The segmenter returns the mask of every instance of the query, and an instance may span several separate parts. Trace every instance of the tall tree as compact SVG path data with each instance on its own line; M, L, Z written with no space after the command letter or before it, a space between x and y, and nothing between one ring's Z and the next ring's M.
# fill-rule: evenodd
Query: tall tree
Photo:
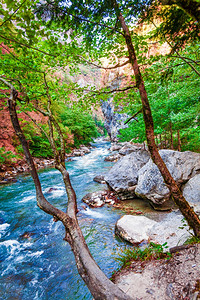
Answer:
M154 125L150 106L142 75L141 74L136 55L136 51L133 43L131 33L127 25L127 22L132 22L134 17L129 11L130 6L136 6L136 4L128 1L118 1L114 0L108 1L87 1L66 1L64 6L60 0L53 4L47 0L41 7L41 11L46 12L48 11L51 21L61 19L64 25L66 24L77 30L81 30L87 46L91 46L91 44L97 48L102 48L103 51L108 50L118 54L120 47L119 43L124 40L127 48L129 60L134 72L136 85L139 91L141 100L148 147L153 161L157 166L161 173L165 182L169 188L173 199L186 219L188 223L193 230L196 236L200 237L200 220L183 196L183 195L175 181L172 177L161 157L156 146L154 135ZM142 5L142 0L138 2ZM125 53L122 51L121 56ZM112 46L114 42L114 49ZM123 16L124 13L126 17Z

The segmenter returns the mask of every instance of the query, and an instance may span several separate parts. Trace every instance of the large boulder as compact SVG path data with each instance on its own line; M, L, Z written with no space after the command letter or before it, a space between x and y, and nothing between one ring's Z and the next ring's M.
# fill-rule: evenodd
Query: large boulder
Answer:
M200 174L197 174L188 181L185 185L183 189L183 194L187 201L193 206L195 211L199 214L200 214Z
M174 247L178 245L182 245L187 239L187 238L191 237L191 233L189 232L189 228L185 222L184 223L183 216L178 212L169 213L165 218L163 218L159 223L144 216L140 216L126 215L121 218L117 222L115 226L115 232L121 237L125 240L133 244L138 244L144 241L150 241L156 243L163 244L167 241L168 247Z
M145 240L147 241L149 237L148 234L148 230L156 224L157 222L148 218L144 216L143 216L124 215L126 216L124 216L118 220L115 226L115 233L127 241L131 243L136 244L140 243Z
M123 157L112 167L108 173L104 178L109 187L116 192L117 192L121 200L122 200L135 197L134 190L137 184L138 178L138 173L141 168L146 164L149 159L149 155L147 151L143 149L138 150L137 148L137 151L130 153L130 154Z
M149 227L148 234L149 240L155 243L163 244L167 241L167 246L171 248L179 245L183 245L186 240L192 236L192 230L189 229L189 227L184 219L183 215L178 211L173 211L165 216L160 222L156 222L150 229Z
M141 168L138 174L138 181L137 186L135 190L136 195L144 199L148 199L154 204L161 205L170 198L170 193L168 188L165 184L162 177L160 172L155 164L151 160ZM188 151L184 152L180 152L171 150L160 150L159 152L169 171L179 186L181 186L194 176L199 173L200 169L200 154Z

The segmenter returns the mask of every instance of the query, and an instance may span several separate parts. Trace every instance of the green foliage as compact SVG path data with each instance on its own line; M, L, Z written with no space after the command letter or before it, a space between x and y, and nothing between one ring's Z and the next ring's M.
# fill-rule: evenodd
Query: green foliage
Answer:
M197 237L193 235L187 239L184 244L186 245L197 244L195 243L200 243L200 238Z
M0 5L1 18L0 31L1 46L4 53L0 63L0 75L12 80L22 99L18 104L20 111L30 111L35 110L34 105L38 105L40 109L47 110L47 89L44 83L44 72L48 83L48 92L51 99L53 113L57 118L64 134L68 127L74 135L75 146L89 142L91 138L97 136L95 125L90 116L79 109L74 110L65 109L59 114L61 102L72 108L71 99L77 98L83 109L87 109L97 102L98 97L93 90L93 97L86 95L84 88L80 88L72 79L77 74L87 75L88 70L92 70L93 78L97 76L96 68L85 66L85 61L95 59L95 62L100 64L100 58L106 56L111 64L116 64L116 58L127 56L127 50L120 23L116 16L116 12L112 2L106 0L100 1L87 1L87 5L82 1L58 1L41 3L40 1L16 1L4 0ZM147 38L133 29L133 19L148 11L148 21L152 21L155 12L163 21L160 25L164 33L171 40L176 32L182 32L181 39L185 35L185 29L190 28L184 41L185 52L179 54L187 57L194 67L198 69L199 56L198 45L191 45L186 48L186 41L196 41L195 29L200 25L192 21L190 16L182 17L186 13L176 6L156 10L156 1L122 1L118 0L119 8L123 13L127 24L131 24L130 29L139 64L149 65L144 71L145 83L152 108L156 135L166 135L169 141L170 129L172 127L175 147L177 145L176 140L177 130L180 130L183 150L199 151L200 147L199 130L199 81L198 76L191 72L191 68L179 58L162 58L162 55L147 58L145 54L148 50L149 36L158 36L159 30L153 30ZM125 106L125 111L133 114L141 108L139 93L134 90L130 90L126 93L117 93L114 98L117 105ZM136 142L141 142L145 140L145 133L142 115L137 115L138 122L132 122L129 128L121 131L121 140L132 140ZM46 137L38 133L29 135L32 154L39 156L43 153L46 157L51 155ZM100 99L107 98L107 94L98 96ZM174 42L179 46L178 37ZM7 87L2 86L6 95ZM131 81L135 80L133 75ZM40 145L43 150L39 150ZM165 41L161 40L161 44Z
M23 127L23 131L27 140L28 140L31 154L35 157L51 158L53 157L53 153L51 147L51 146L46 136L40 132L38 132L38 131L32 123L29 123L24 126Z
M2 147L1 149L0 147L0 164L7 164L11 162L15 162L15 160L17 157L18 156L12 153L14 152L10 151L6 151L5 148L6 147Z
M136 261L140 260L143 261L155 259L164 259L162 258L169 259L171 256L172 255L168 252L163 252L165 251L163 250L168 248L167 243L165 243L162 245L151 242L146 248L142 249L138 247L128 248L125 249L117 258L121 265L121 267L125 267L130 265L133 262L131 261Z
M74 77L80 73L84 73L89 70L83 65L80 71L77 64L80 62L79 55L85 55L80 42L72 38L73 32L71 32L71 41L69 44L69 32L54 23L51 24L51 28L38 17L36 18L33 5L38 5L39 1L25 1L21 0L16 2L8 0L4 0L0 5L0 10L2 18L0 21L0 33L1 49L3 53L0 62L0 77L7 77L20 94L18 102L18 113L23 112L34 112L38 113L37 109L44 111L44 116L48 109L48 101L51 100L51 110L61 129L67 143L66 152L69 152L73 143L69 144L68 138L71 133L74 134L75 144L77 147L81 144L87 143L98 134L96 129L95 124L90 115L78 110L71 113L71 110L66 108L67 105L71 106L72 98L76 101L83 96L82 90L74 81ZM52 157L53 154L48 140L45 134L40 132L37 126L29 124L25 121L24 131L25 135L29 142L31 154L36 157ZM1 93L0 97L3 99L9 95L7 87L0 81ZM54 137L59 151L60 143L58 133L54 127ZM61 106L64 122L58 117ZM16 146L19 153L23 151L17 141ZM43 124L45 132L49 134L48 127ZM92 76L96 77L95 69ZM46 78L46 84L44 78L44 73Z
M87 144L92 141L92 138L94 138L98 136L97 127L96 129L95 122L89 113L84 112L79 108L76 107L72 108L66 107L61 111L59 113L59 117L63 125L69 128L71 132L74 136L74 147L78 147L82 144Z
M142 115L140 114L137 118L138 122L131 122L128 128L122 129L121 128L119 137L120 141L124 142L125 141L131 141L137 143L141 143L145 141L145 127Z
M174 148L177 149L178 144L177 139L177 131L179 130L181 139L182 149L183 151L187 150L200 152L200 114L199 98L200 90L200 78L195 72L191 72L190 66L179 59L170 58L166 57L162 57L150 67L145 70L145 82L152 111L154 123L155 134L160 144L160 137L164 143L165 140L167 148L171 147L171 133L172 135ZM137 116L137 122L134 120L129 123L129 128L120 131L120 141L132 140L135 142L142 142L146 139L144 127L144 122L141 114ZM197 52L197 45L190 45L180 54L185 57L189 55L191 60L199 59L199 55ZM129 113L131 115L138 111L138 102L136 101L133 103L126 106L130 108ZM132 91L132 97L133 99L137 97L136 93Z
M105 129L104 122L100 119L96 117L98 116L95 116L94 120L95 122L96 127L97 125L97 129L98 131L98 127L102 133L102 135L106 136L107 134L107 130Z
M196 41L199 41L199 31L200 27L199 22L199 15L198 11L200 6L198 1L189 0L187 1L169 1L170 5L164 5L161 7L160 1L152 1L151 5L148 7L140 20L140 23L144 21L154 25L154 30L152 31L151 38L163 40L168 42L172 48L172 52L176 53L179 49L184 48L186 44ZM156 20L160 20L159 24L156 24Z

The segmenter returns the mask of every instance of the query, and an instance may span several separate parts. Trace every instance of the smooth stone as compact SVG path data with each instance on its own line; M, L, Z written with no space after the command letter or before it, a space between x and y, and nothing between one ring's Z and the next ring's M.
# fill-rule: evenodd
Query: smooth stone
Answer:
M126 216L124 216L118 220L115 226L115 231L117 235L118 235L127 241L133 244L138 244L145 240L147 241L149 237L148 232L149 228L153 227L157 222L148 218L144 216L143 216L124 215Z
M135 152L139 150L143 150L141 149L145 150L145 145L141 144L136 144L128 143L126 144L119 150L119 154L123 156L124 156L133 152Z
M109 150L112 151L119 151L122 147L123 146L119 144L115 144L111 146Z
M191 237L192 231L189 231L189 227L178 210L177 212L173 212L168 214L164 219L159 222L150 219L144 216L140 216L126 215L117 221L115 228L116 233L125 240L133 244L138 244L144 241L149 241L163 245L166 241L168 247L174 247L178 245L182 245L187 239L187 238ZM167 248L163 250L167 250Z

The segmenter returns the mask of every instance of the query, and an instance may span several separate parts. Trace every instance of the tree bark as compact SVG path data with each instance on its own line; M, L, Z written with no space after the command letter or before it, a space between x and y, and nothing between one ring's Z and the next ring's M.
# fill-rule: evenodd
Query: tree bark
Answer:
M65 240L69 243L74 254L78 271L80 275L88 287L91 293L96 300L134 300L123 292L119 287L109 280L96 263L92 257L78 223L76 215L77 210L76 195L71 184L68 172L63 164L63 153L60 154L61 158L58 158L56 151L56 167L62 174L68 198L67 213L64 212L51 205L45 198L42 191L40 181L31 155L28 146L26 139L21 129L16 111L16 101L18 93L10 83L0 78L7 86L11 88L10 97L8 101L9 112L14 129L21 142L28 165L35 185L37 201L37 205L44 211L54 217L54 221L61 221L65 228ZM54 143L53 139L51 143Z
M130 63L131 63L134 73L142 104L144 121L145 125L146 135L148 147L151 157L153 161L157 166L162 175L164 180L170 191L173 199L176 204L179 208L183 215L186 219L189 225L193 230L195 235L200 238L200 221L197 215L185 199L178 186L168 170L159 153L155 143L154 134L154 128L153 119L150 106L147 95L144 83L137 60L134 48L129 30L126 24L122 14L120 11L116 0L113 0L113 6L115 10L117 16L121 24L123 30L126 43L128 50Z
M162 136L163 135L159 134L160 144L160 149L164 148L163 147L162 142Z
M172 150L174 150L173 141L173 132L172 127L172 123L170 120L170 146Z
M181 151L181 142L180 135L180 131L178 128L177 132L178 146L178 151Z
M166 129L164 132L164 137L165 149L167 148L167 138Z

